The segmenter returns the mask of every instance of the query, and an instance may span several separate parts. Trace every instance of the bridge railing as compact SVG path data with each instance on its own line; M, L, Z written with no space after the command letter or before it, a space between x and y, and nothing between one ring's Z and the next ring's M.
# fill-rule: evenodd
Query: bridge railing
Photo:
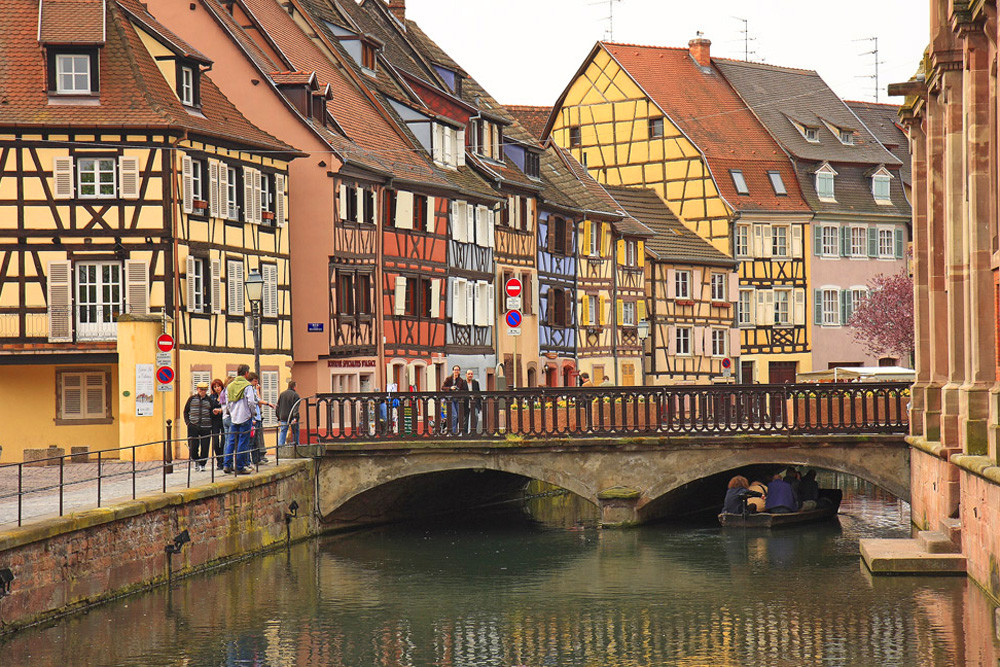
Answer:
M827 384L740 385L515 389L501 392L432 392L321 394L304 400L304 443L365 442L424 439L479 439L661 435L736 434L902 434L908 431L909 385L898 383L833 383Z

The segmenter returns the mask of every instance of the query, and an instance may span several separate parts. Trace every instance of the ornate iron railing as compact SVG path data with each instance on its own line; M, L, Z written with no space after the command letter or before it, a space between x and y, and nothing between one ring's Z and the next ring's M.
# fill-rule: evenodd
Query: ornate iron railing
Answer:
M905 434L908 429L909 385L898 383L835 383L829 384L729 385L649 387L545 388L475 393L424 392L400 393L322 394L303 400L303 442L316 443L435 439L458 440L471 439L630 436L650 435L747 434L778 435L805 434Z

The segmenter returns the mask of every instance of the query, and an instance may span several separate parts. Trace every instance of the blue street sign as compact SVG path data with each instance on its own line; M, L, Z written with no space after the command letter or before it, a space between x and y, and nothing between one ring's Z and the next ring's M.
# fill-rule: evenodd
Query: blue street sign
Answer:
M516 310L511 310L506 313L506 322L509 327L515 328L520 326L522 320L522 316L520 311Z
M324 323L320 322L316 323L310 321L307 325L307 332L324 332Z

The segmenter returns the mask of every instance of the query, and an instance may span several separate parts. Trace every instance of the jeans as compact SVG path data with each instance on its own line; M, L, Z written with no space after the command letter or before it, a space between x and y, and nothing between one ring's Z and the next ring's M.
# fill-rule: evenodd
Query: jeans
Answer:
M462 431L460 424L461 403L457 400L451 400L451 413L450 417L452 434L460 434Z
M240 424L233 423L230 428L225 451L224 466L231 469L240 469L249 466L250 433L252 420L248 420ZM234 457L236 466L234 466Z
M278 444L279 448L285 446L288 432L290 426L292 433L292 445L299 445L299 424L297 420L291 422L285 421L279 422Z

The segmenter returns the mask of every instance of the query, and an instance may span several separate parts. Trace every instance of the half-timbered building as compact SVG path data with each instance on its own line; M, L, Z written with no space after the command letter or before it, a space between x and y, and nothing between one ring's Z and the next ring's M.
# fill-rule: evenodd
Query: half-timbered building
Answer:
M739 330L735 327L734 314L738 290L737 261L719 251L681 224L655 192L644 188L608 187L608 191L627 212L652 230L655 234L645 241L646 302L648 306L649 334L645 348L645 375L647 384L675 384L732 381L732 353L739 350Z
M176 419L196 380L223 377L238 364L252 361L254 347L244 283L253 270L263 277L261 364L267 393L288 377L291 345L288 238L287 164L296 154L292 148L248 122L207 76L210 60L154 20L140 3L131 0L19 1L7 5L0 21L3 35L0 74L0 232L3 236L0 293L0 382L6 437L3 456L19 460L23 448L52 445L103 448L161 439L166 418ZM166 330L178 343L167 363L155 360L155 338ZM154 391L153 365L170 369L157 375L171 391Z
M822 370L838 366L875 365L880 362L855 339L849 322L856 304L867 296L867 284L875 275L905 272L910 206L905 196L900 159L887 149L851 108L836 95L816 72L756 63L716 59L716 66L792 160L804 198L814 213L812 234L805 239L804 250L809 257L809 308L805 317L809 324L813 369ZM764 263L754 262L754 269L766 271Z
M739 253L749 261L741 262L741 285L754 300L759 316L743 330L740 353L745 381L794 380L795 371L808 370L810 361L806 319L806 260L802 242L812 213L803 200L791 163L712 63L708 40L696 39L687 50L600 42L595 46L556 103L546 131L583 164L599 182L610 185L641 186L655 190L683 224L725 254Z

